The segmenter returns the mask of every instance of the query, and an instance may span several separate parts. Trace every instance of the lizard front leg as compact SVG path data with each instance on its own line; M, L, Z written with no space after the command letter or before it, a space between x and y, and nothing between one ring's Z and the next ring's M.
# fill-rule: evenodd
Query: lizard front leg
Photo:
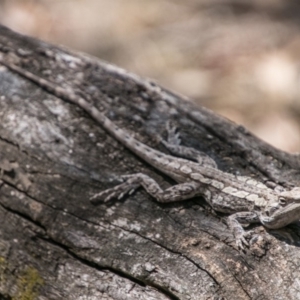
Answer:
M260 221L258 214L255 212L238 212L229 216L227 220L227 223L235 238L236 244L238 248L243 249L244 249L244 245L248 246L249 245L245 238L246 234L246 233L243 228L243 227L247 226L251 223L259 223Z
M163 191L156 181L147 175L141 173L137 173L137 174L121 176L125 181L125 182L113 188L106 190L95 195L90 199L93 204L97 203L101 201L108 201L113 198L117 198L120 199L128 193L133 191L141 185L147 192L147 193L154 197L158 202L165 203L180 201L189 199L195 196L200 194L201 184L193 181L175 185Z

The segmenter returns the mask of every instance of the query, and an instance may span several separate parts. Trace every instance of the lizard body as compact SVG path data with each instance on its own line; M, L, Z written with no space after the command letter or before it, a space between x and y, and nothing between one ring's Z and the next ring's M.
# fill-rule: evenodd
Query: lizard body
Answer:
M173 154L181 157L166 154L150 147L137 140L126 131L115 124L95 107L92 103L77 95L71 90L64 89L47 80L39 77L16 65L5 62L0 57L0 63L12 71L33 82L54 95L78 106L86 112L114 138L142 159L158 170L175 180L178 184L164 190L150 177L141 173L122 176L124 182L117 186L94 195L90 200L94 203L101 201L108 201L113 198L120 198L141 186L158 201L164 203L184 200L199 196L203 196L215 211L231 214L228 218L228 224L234 235L238 247L243 248L247 243L243 226L252 223L260 223L269 228L281 228L300 218L300 188L295 188L289 191L272 189L261 183L249 177L238 176L219 170L213 160L206 155L194 149L181 146L175 133L169 128L169 136L167 141L162 141L165 147Z

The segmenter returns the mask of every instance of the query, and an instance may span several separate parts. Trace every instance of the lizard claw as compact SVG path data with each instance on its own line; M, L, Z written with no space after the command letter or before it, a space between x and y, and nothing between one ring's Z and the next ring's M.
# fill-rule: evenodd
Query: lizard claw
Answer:
M126 194L130 194L130 195L140 186L136 184L130 184L127 182L125 182L113 188L105 190L92 196L90 200L93 204L97 204L100 202L107 202L113 199L116 199L121 200Z
M91 197L90 198L90 202L92 202L94 204L98 204L100 202L107 202L114 198L116 198L117 195L116 194L113 190L114 189L109 189L104 191L103 191L94 195Z
M177 132L177 127L172 124L170 120L167 123L166 127L168 134L168 142L173 144L176 145L180 145L181 143L180 135L178 131Z
M249 246L249 244L245 238L247 235L248 234L242 233L235 236L236 247L237 245L238 249L244 250L244 246L250 247Z
M138 184L141 180L141 178L145 177L145 175L141 173L135 173L137 174L122 175L121 178L125 184L126 183L128 185L134 185Z
M257 234L251 231L249 231L237 237L236 238L236 244L239 250L245 250L244 246L246 246L250 250L252 254L257 256L260 257L265 254L267 247L267 241L259 234ZM248 238L249 242L245 239Z

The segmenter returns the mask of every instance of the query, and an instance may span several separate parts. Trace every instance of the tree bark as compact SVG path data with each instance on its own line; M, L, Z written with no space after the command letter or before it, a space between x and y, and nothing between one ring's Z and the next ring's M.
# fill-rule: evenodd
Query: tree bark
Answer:
M93 206L88 200L93 194L115 185L120 175L141 172L148 174L163 185L168 186L172 181L137 157L110 136L81 109L49 93L32 82L1 66L0 71L0 221L0 299L300 299L299 275L300 245L298 224L279 230L266 230L261 226L252 227L264 238L243 252L237 250L232 236L224 221L226 216L214 212L201 197L174 204L159 204L142 190L122 200ZM166 90L155 83L142 79L119 68L82 54L17 34L0 26L0 56L62 87L70 88L83 97L91 101L119 126L135 134L137 139L161 151L167 151L152 138L157 134L165 137L165 122L170 119L179 127L183 144L205 152L215 160L222 171L249 176L262 181L271 181L287 186L298 185L300 165L299 156L286 153L274 148L260 140L245 129L201 107L197 107L174 93Z

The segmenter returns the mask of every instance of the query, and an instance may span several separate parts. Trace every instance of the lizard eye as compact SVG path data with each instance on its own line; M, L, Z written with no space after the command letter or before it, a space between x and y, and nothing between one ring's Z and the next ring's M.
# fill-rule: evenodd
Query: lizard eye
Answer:
M286 205L287 203L286 199L282 197L279 197L279 201L281 205Z

